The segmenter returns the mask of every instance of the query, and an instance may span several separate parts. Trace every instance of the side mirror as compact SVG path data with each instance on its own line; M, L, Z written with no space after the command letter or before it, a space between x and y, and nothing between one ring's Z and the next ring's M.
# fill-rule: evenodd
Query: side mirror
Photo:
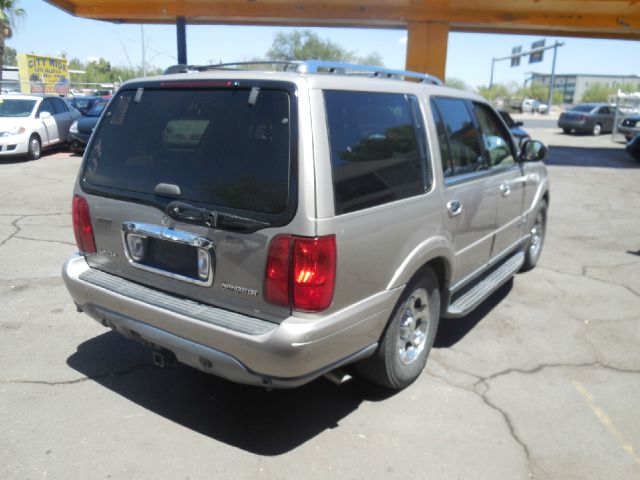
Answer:
M42 111L44 112L40 112L39 117L39 119L46 119L52 117L51 113L47 111Z
M522 144L520 157L521 161L528 162L540 161L546 158L548 151L548 147L540 141L534 140L527 140Z
M517 121L516 123L515 121L515 125L518 127L521 127L525 124L521 121Z

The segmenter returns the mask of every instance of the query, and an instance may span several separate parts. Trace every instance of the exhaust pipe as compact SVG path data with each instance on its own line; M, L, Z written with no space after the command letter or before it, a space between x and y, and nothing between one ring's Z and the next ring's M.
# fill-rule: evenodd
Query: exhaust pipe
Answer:
M352 380L352 376L340 369L336 369L331 371L324 374L324 377L336 385L339 386L351 380Z

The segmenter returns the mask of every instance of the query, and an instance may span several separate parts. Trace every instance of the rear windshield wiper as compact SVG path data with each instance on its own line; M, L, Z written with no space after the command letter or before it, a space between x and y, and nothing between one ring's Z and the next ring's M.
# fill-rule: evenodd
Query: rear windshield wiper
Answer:
M165 211L170 217L180 220L193 223L202 224L210 228L218 228L238 230L248 232L252 232L262 228L270 227L269 223L224 212L218 212L204 208L198 207L182 201L173 201L166 206Z

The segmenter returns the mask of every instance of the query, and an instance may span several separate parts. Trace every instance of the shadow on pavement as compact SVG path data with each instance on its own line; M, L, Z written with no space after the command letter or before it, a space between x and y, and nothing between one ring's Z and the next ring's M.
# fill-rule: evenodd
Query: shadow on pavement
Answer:
M325 430L337 427L340 421L358 408L363 401L379 401L390 397L393 393L378 388L366 382L356 379L339 387L322 378L298 389L266 391L260 388L238 385L178 364L162 369L151 364L152 351L111 331L80 344L76 353L68 358L67 365L100 384L148 410L208 437L255 454L270 456L281 455L300 446Z
M58 154L67 153L70 157L72 154L67 145L57 145L43 150L40 159L36 160L31 160L25 155L10 156L4 157L6 156L0 157L0 164L11 164L36 162L44 160L48 157L52 157Z
M77 351L67 359L67 364L76 371L148 410L208 437L255 454L270 456L281 455L296 448L326 430L337 427L340 421L359 408L363 401L382 401L395 394L357 378L339 387L322 378L296 389L267 391L263 389L235 384L177 363L162 370L151 363L151 350L110 330L79 345ZM512 278L470 314L460 319L443 319L440 324L434 348L446 348L456 344L465 336L509 294L513 286Z
M449 319L441 318L433 348L448 348L459 342L507 296L513 287L513 278L511 278L473 311L465 317Z
M544 164L558 166L571 166L594 167L619 168L640 168L640 163L629 156L623 149L617 148L570 147L550 146L549 153Z

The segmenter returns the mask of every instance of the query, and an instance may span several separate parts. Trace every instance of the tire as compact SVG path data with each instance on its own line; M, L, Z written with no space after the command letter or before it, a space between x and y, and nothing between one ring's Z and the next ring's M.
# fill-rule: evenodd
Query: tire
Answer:
M596 123L593 127L592 131L592 135L597 136L601 134L602 132L602 126L600 123Z
M42 147L40 139L37 135L33 134L29 139L27 155L30 160L36 160L40 158L42 151Z
M536 266L540 256L544 242L546 230L547 216L547 204L545 200L542 200L536 213L535 220L530 232L531 236L525 250L525 259L520 271L525 272L531 270Z
M374 355L359 362L356 366L358 372L365 378L388 389L399 390L405 388L416 380L424 368L431 348L434 342L439 321L440 309L440 292L437 278L431 269L426 269L407 285L390 318L378 348Z
M564 128L562 129L564 134L569 134L571 133L571 129L567 128Z

